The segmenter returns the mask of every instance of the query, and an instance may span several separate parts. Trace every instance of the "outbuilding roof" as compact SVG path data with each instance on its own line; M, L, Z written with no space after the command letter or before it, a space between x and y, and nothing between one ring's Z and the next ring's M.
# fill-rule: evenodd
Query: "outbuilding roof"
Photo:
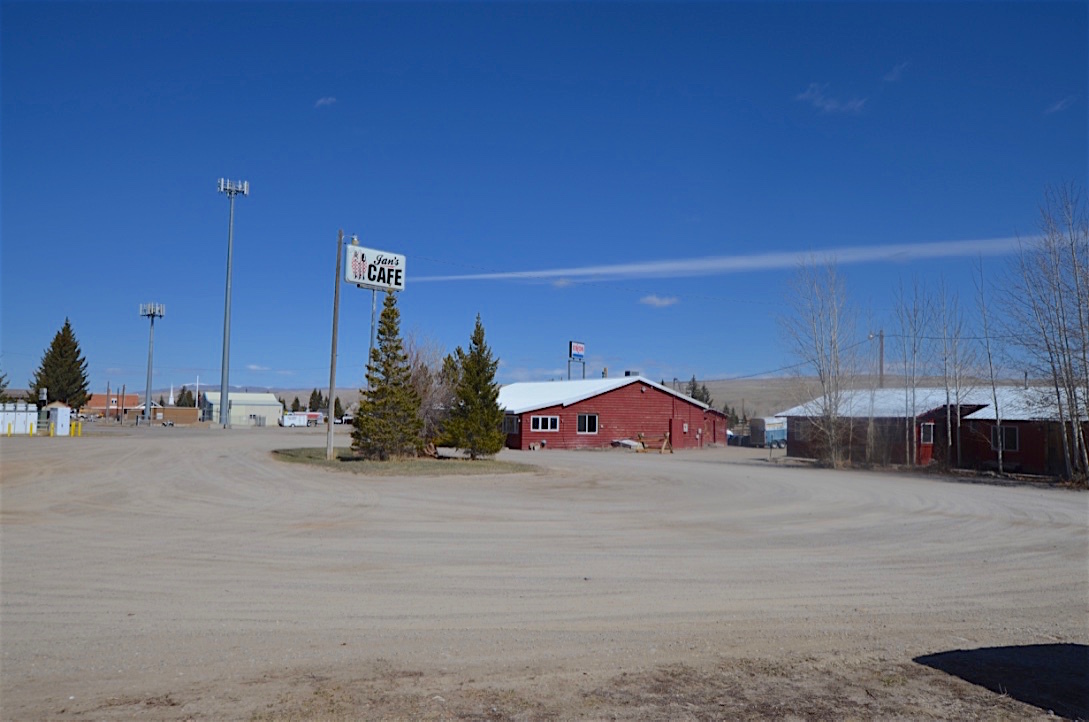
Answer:
M233 391L228 393L228 399L232 403L251 405L269 405L282 406L279 400L274 394L267 392L235 392ZM210 404L219 404L220 400L220 392L216 391L209 391L201 393Z
M707 405L667 387L640 376L544 382L523 382L510 384L500 388L498 400L498 405L508 413L519 414L553 406L567 406L623 387L633 383L642 383L705 409Z
M843 393L839 406L839 415L849 418L904 418L913 415L917 417L945 407L947 400L946 389L925 387L914 389L913 414L910 389L898 388L848 390ZM1054 395L1042 388L1007 387L996 388L999 410L1002 420L1058 419L1058 414ZM963 418L977 420L995 419L994 399L990 387L962 390L960 394L960 405L981 407ZM820 415L820 399L813 400L776 414L781 417L806 417ZM953 392L949 391L950 403L955 403Z

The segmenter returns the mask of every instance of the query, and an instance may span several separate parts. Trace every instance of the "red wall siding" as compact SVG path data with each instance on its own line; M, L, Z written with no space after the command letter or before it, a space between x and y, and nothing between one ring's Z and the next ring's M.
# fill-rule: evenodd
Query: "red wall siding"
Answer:
M670 430L670 420L677 431L673 440L674 448L693 448L710 442L711 422L703 408L640 382L636 382L566 407L555 406L521 414L521 434L507 436L507 445L512 448L528 449L531 445L545 442L547 448L586 448L607 447L615 439L636 439L641 432L646 439L658 440ZM555 432L532 431L531 416L559 416L560 428ZM584 414L598 414L598 434L577 434L577 415ZM688 426L687 434L683 430L685 422Z
M1003 421L1003 426L1014 426L1018 428L1019 446L1018 451L1004 450L1003 455L1004 470L1009 471L1018 471L1030 474L1044 474L1051 473L1048 456L1047 422L1016 421ZM963 449L962 454L966 466L978 468L996 468L998 453L991 446L991 432L994 422L987 420L969 421L962 429Z

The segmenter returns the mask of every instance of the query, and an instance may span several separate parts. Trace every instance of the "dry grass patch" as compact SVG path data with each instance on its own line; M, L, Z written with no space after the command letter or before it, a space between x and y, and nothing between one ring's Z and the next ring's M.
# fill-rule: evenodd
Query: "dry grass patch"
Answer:
M526 464L490 459L470 460L453 456L424 457L382 461L365 460L355 455L349 447L338 447L334 449L334 460L327 460L325 447L306 447L300 448L277 449L272 452L273 457L282 461L305 464L338 471L377 476L444 476L523 473L534 471L536 467Z

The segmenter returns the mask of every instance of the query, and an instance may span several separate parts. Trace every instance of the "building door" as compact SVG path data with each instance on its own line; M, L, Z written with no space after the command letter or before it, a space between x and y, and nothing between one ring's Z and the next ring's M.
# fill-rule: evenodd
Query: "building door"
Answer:
M934 423L924 423L919 425L919 433L918 456L917 461L918 465L928 465L932 460L933 456L934 434Z

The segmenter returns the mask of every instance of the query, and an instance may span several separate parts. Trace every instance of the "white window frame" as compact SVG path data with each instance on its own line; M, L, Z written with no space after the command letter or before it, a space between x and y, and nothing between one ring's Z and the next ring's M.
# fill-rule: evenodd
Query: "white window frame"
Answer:
M531 416L531 430L536 432L549 433L559 432L559 416Z
M594 413L579 413L577 417L576 433L584 435L596 435L600 427L598 414ZM593 430L589 431L589 421L592 416L593 420Z
M920 426L920 444L928 444L932 445L934 442L934 433L935 423L922 423Z
M995 425L991 427L991 450L998 451L998 444L999 434L1002 434L1003 441L1004 445L1002 450L1006 452L1015 452L1019 451L1019 427L1010 425ZM1006 443L1010 440L1004 436L1012 429L1013 434L1013 445L1011 446Z

